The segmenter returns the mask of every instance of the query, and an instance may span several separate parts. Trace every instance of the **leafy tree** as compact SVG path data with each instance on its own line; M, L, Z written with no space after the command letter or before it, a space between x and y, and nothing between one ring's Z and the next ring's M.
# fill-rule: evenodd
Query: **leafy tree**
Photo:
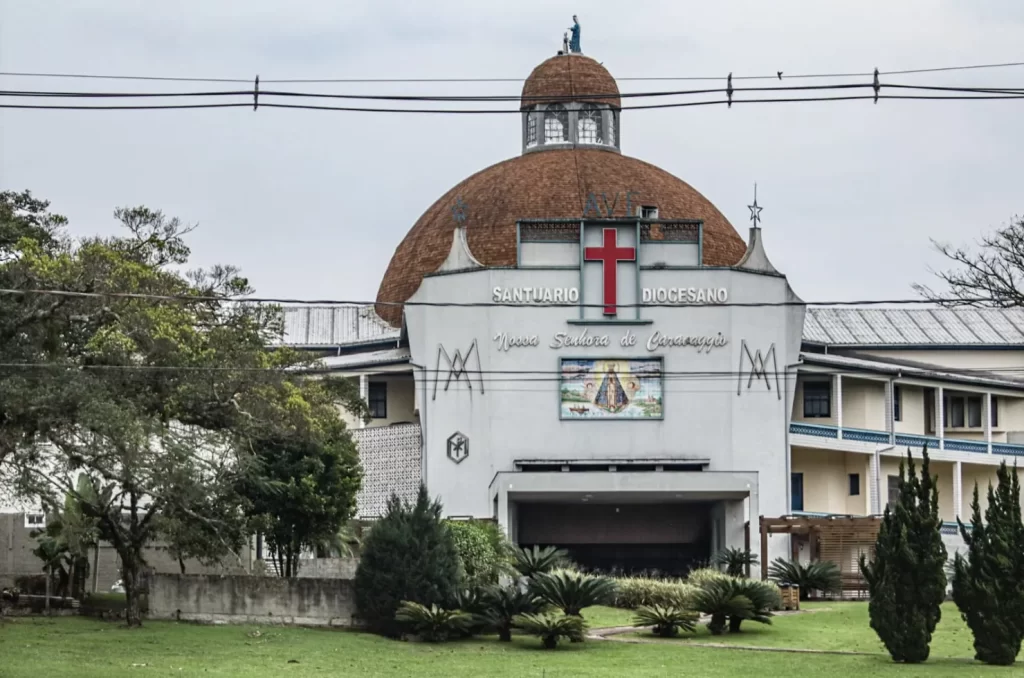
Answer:
M245 537L239 481L250 472L253 442L286 435L315 440L341 425L337 411L314 406L331 387L322 381L304 380L301 371L316 360L289 350L267 348L281 333L280 312L233 300L252 292L247 282L230 266L182 274L190 253L183 238L192 228L145 207L115 210L128 235L71 242L58 231L64 219L46 214L46 204L4 194L0 211L0 232L23 233L16 241L7 236L0 273L4 286L24 291L21 295L1 298L13 315L0 321L0 364L12 365L0 380L0 444L24 494L51 500L70 493L119 554L127 600L126 618L130 626L141 624L138 597L146 564L142 555L147 546L167 539L177 551L226 556L237 552ZM79 492L75 478L83 472L93 481L89 496Z
M759 561L758 556L748 550L733 547L720 550L712 559L712 564L726 567L726 574L735 577L745 577L749 567L758 565Z
M783 585L798 586L800 600L808 600L812 591L820 591L824 593L835 593L841 591L842 585L841 572L836 564L830 561L816 561L803 565L796 561L788 561L782 558L778 558L769 565L769 579Z
M990 664L1011 665L1019 654L1024 633L1024 527L1021 516L1020 487L1016 466L1011 471L1003 461L997 472L997 487L988 486L988 504L983 522L977 483L973 494L971 529L960 523L960 532L969 549L967 560L957 553L954 560L953 597L964 619L973 632L976 659Z
M35 535L39 544L33 553L42 560L48 573L55 575L58 582L58 593L61 597L72 596L80 597L85 591L85 581L89 572L89 556L98 546L99 528L96 520L86 515L81 504L69 494L65 498L63 510L51 509L47 512L47 523L45 529ZM91 480L84 473L78 477L76 489L79 494L89 497L94 496Z
M458 553L463 577L463 585L471 587L486 586L496 584L501 576L514 571L511 566L512 554L510 545L499 527L490 521L463 520L447 520L446 524L451 534Z
M946 549L941 539L936 478L930 475L928 453L924 448L920 478L916 473L912 455L908 449L906 465L901 462L899 476L899 498L895 505L886 508L876 541L874 559L870 562L861 555L860 566L868 585L870 594L869 612L872 626L895 662L920 663L929 657L931 636L941 617L941 606L946 592Z
M415 502L406 503L394 495L390 498L384 515L373 527L365 539L354 582L356 615L370 630L387 636L398 636L402 630L395 622L395 615L402 601L414 602L428 607L445 605L455 594L459 573L458 556L450 534L441 518L442 507L439 502L430 500L425 486L421 485Z

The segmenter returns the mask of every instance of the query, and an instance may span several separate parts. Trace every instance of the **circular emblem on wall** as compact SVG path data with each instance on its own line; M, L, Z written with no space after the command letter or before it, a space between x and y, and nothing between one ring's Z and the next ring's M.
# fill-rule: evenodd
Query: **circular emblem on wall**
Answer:
M461 463L464 459L468 457L469 451L469 440L465 435L457 431L447 439L447 454L448 458L457 464Z

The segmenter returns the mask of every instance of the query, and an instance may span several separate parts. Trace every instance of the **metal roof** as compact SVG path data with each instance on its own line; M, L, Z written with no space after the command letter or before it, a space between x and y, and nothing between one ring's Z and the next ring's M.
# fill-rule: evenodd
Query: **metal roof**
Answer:
M898 347L921 346L1011 346L1024 344L1024 309L954 308L883 309L879 308L825 308L808 308L804 323L803 340L808 343L836 346L889 346Z
M947 367L911 361L831 354L803 352L799 355L802 364L833 368L843 371L859 371L883 374L898 375L903 377L955 382L1018 390L1024 389L1024 380L984 371L953 371Z
M356 345L400 340L401 329L392 327L377 315L372 305L339 305L335 306L306 306L284 307L284 333L280 344L287 346L318 347Z

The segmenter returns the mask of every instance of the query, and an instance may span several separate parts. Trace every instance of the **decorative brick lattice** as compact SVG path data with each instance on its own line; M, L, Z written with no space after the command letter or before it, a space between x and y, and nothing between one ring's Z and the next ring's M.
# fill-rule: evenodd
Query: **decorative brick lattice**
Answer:
M520 239L522 243L535 242L579 242L579 223L563 222L539 223L520 223Z
M694 222L681 222L669 223L658 222L641 224L640 231L641 242L672 242L699 243L700 223Z
M394 493L404 500L411 500L415 498L421 479L421 430L419 424L401 424L352 430L358 448L364 472L362 487L357 497L357 518L375 518L382 515L389 497Z

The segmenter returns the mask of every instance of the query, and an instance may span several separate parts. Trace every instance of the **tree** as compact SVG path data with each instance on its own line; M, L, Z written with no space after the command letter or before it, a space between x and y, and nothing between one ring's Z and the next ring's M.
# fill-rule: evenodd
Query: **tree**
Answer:
M1014 217L1010 223L985 236L980 240L976 252L965 247L936 242L937 250L954 264L954 268L938 272L938 276L949 289L937 292L924 285L915 285L915 289L929 299L940 300L945 303L954 298L954 303L1006 307L1024 306L1024 217Z
M322 439L291 439L284 437L257 440L254 446L256 463L249 477L244 479L242 493L247 499L247 511L253 526L263 532L281 575L287 577L296 576L298 569L298 558L303 549L314 549L336 537L343 524L353 516L361 475L356 447L350 436L341 428L336 435Z
M336 412L317 405L332 386L302 377L316 358L269 346L282 332L280 310L235 301L253 290L231 266L182 274L190 253L183 238L192 228L145 207L116 210L115 215L129 233L125 237L89 238L74 244L45 226L64 222L44 214L45 203L28 203L25 197L6 199L7 229L24 232L0 267L5 286L22 290L0 335L2 364L24 363L1 378L0 439L7 441L7 462L16 472L20 490L28 496L47 498L71 494L119 554L127 600L126 619L131 626L140 624L139 599L147 546L167 539L181 556L190 552L211 559L236 554L246 538L239 484L253 466L253 442L280 436L321 440L325 430L344 430ZM91 497L79 492L74 479L82 472L92 479ZM30 221L17 216L26 210L34 215Z
M394 495L389 499L384 516L374 525L365 539L354 582L357 617L372 631L389 636L400 636L401 628L394 619L401 602L414 602L427 607L442 606L454 598L459 575L459 560L451 535L441 519L442 508L439 502L430 500L425 487L421 484L415 502L407 503Z
M58 592L62 598L69 595L79 597L85 591L85 582L89 572L89 554L95 552L99 542L99 527L96 520L86 515L81 503L72 496L66 495L63 510L52 508L47 512L47 523L42 533L37 535L38 547L32 552L43 561L49 576L56 574L59 581ZM77 478L76 493L85 496L92 496L92 483L88 476L82 474Z
M970 530L960 521L960 532L969 549L967 560L957 553L954 559L953 597L965 621L973 632L976 659L990 664L1011 665L1019 654L1024 633L1024 527L1021 516L1020 485L1016 467L1011 471L1003 461L997 472L997 487L988 486L988 504L983 522L977 483L974 490Z
M908 449L906 465L901 462L899 474L899 500L886 508L876 541L874 559L870 562L862 555L860 559L860 568L867 582L870 595L869 612L872 626L895 662L920 663L929 657L931 636L941 617L941 604L945 598L946 584L945 565L948 554L940 536L941 521L938 514L938 500L937 479L930 475L928 454L926 447L922 452L923 459L920 478L916 473L913 458Z

